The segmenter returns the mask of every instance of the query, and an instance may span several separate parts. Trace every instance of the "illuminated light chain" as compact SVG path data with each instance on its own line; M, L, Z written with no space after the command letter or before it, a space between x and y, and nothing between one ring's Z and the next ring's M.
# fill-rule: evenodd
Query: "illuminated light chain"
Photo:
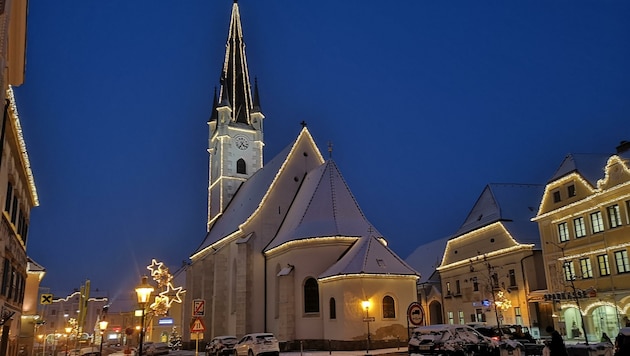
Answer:
M625 243L612 246L609 246L605 248L594 250L590 250L590 251L578 254L575 254L563 257L558 258L559 261L562 261L571 260L576 258L585 257L596 254L606 253L609 251L618 249L630 246L630 241Z
M586 180L580 175L574 172L555 181L547 185L540 204L538 212L536 217L532 218L533 221L538 218L545 215L549 214L549 212L542 215L543 208L548 200L548 197L551 193L553 191L560 188L560 187L569 182L577 180L586 186L589 194L594 194L595 190L591 183Z
M303 128L282 165L276 174L270 186L265 193L261 201L256 209L246 221L239 225L237 231L208 246L190 257L191 259L195 259L209 251L211 248L216 250L215 246L217 246L230 241L233 237L240 237L243 233L243 227L248 225L249 222L255 218L261 213L262 208L272 192L276 190L276 185L281 184L278 182L279 178L284 171L292 155L296 154L297 147L303 136L306 136L307 141L311 146L316 154L320 165L326 161L317 147L314 140L305 126Z
M266 255L271 256L293 247L298 247L302 245L308 245L314 242L319 243L329 243L334 244L340 242L351 244L351 243L356 241L361 237L332 236L328 237L307 238L295 240L288 241L263 253Z
M174 287L171 282L173 278L168 269L163 262L159 262L155 259L152 259L151 264L146 268L151 271L151 275L153 279L158 285L158 289L163 290L157 293L152 304L150 304L149 309L156 315L166 315L173 302L182 303L181 294L185 293L182 287Z
M537 221L563 211L582 205L606 195L613 193L616 191L630 186L630 181L613 186L607 189L596 190L592 190L590 195L580 200L549 211L545 213L541 214L543 205L548 192L547 188L546 190L537 216L531 219L533 221ZM620 196L612 194L614 195L614 197L598 204L592 204L598 206L606 205L623 199L629 196L628 194ZM575 213L569 216L575 216L579 214L586 214L584 213L594 210L591 208ZM575 173L571 174L579 178L584 182L583 178ZM555 190L556 188L551 189Z
M497 300L494 302L497 307L503 311L505 311L512 307L512 303L510 299L506 298L506 297L503 291L498 291L497 294Z
M588 304L584 309L584 315L588 315L589 312L593 309L597 307L604 306L608 306L613 308L618 311L618 313L623 315L624 314L621 308L620 308L613 303L605 301L595 301L595 302Z
M410 275L388 274L376 274L358 273L353 274L346 274L331 276L330 277L318 278L318 281L322 283L335 281L340 280L346 280L354 278L356 279L363 278L374 278L397 279L412 279L417 281L420 277L416 275Z
M600 210L598 208L611 205L614 203L625 200L630 198L630 193L622 195L615 195L610 199L600 202L597 206L591 205L590 207L577 212L572 213L569 215L558 218L551 220L552 224L556 224L575 217L580 217L588 213L592 213ZM622 187L622 188L630 184L630 180L628 183L624 183L623 185L619 185L614 188ZM605 194L611 193L610 191L606 191ZM584 200L579 202L583 204Z
M477 237L487 231L498 227L510 238L515 245L510 247L498 250L492 251L483 255L479 255L471 258L486 257L492 257L504 254L509 252L518 251L524 249L532 249L535 244L522 244L515 240L513 237L501 222L496 222L454 238L448 241L446 247L441 263L436 269L439 271L470 264L470 258L463 259L449 264L445 264L445 261L450 254L450 250L452 249L451 244L457 241L472 239Z
M75 292L67 296L52 300L53 303L60 302L66 302L77 295L81 293L78 291ZM107 302L109 298L105 297L98 298L96 297L91 297L87 299L89 300L87 301L100 302Z
M27 151L19 118L17 106L12 88L9 84L6 93L10 103L10 113L16 127L19 149L23 162L25 171L30 189L31 198L35 207L39 206L39 201L30 162Z
M605 168L605 177L597 181L598 189L603 190L603 187L609 183L611 168L616 164L620 165L626 174L630 174L630 170L624 161L617 155L613 155L608 159L607 164Z

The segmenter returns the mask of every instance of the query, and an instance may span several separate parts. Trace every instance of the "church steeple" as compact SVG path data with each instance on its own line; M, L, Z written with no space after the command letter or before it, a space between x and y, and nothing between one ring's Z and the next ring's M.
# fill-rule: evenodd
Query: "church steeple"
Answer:
M234 1L232 9L224 62L220 78L220 91L214 95L212 112L208 121L209 131L208 151L209 155L208 210L208 230L217 217L221 215L242 183L263 167L263 150L264 146L263 123L265 117L261 111L257 82L253 89L250 83L238 3Z
M221 76L221 99L226 94L231 105L232 112L231 121L250 125L252 124L251 115L253 108L253 103L247 63L245 52L245 46L238 3L234 1L232 9L229 32L226 47L225 59Z

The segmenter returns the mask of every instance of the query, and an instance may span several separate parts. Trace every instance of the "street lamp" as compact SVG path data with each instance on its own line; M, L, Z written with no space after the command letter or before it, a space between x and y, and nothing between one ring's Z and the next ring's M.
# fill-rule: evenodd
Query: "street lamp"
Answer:
M580 305L578 296L576 292L576 288L574 282L575 276L574 276L570 267L570 263L566 259L564 249L567 245L562 246L558 244L551 241L546 241L546 244L551 244L555 246L560 249L562 254L563 260L563 269L564 275L569 277L570 285L572 289L575 302L578 308L578 312L580 316L581 321L585 339L585 344L589 345L587 332L586 327Z
M101 334L100 347L99 351L99 355L102 355L103 344L103 340L104 334L107 329L108 323L108 321L104 320L103 320L99 322L99 327Z
M366 354L369 354L370 344L370 322L371 320L369 316L369 309L371 305L370 300L366 300L361 302L361 304L363 308L364 308L366 312L366 316L364 320L367 324L367 329L366 350Z
M68 327L70 326L66 327L65 326L66 338L66 356L68 356L68 345L70 341L69 338L71 334L72 330L72 327Z
M142 276L142 283L135 289L137 296L139 306L141 310L141 315L140 338L139 345L138 356L142 356L142 352L144 335L145 311L146 306L154 289L147 281L148 280L147 276Z

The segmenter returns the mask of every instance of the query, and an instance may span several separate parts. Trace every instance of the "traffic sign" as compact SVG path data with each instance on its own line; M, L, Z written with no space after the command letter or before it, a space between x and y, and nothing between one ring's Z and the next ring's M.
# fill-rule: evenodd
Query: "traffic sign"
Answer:
M194 318L192 322L191 323L190 332L193 333L201 333L205 331L205 325L202 319L200 318Z
M366 317L362 319L364 320L362 321L367 322L373 322L375 321L375 317Z
M40 299L40 304L45 305L54 303L53 302L53 294L41 294Z
M424 312L422 306L417 302L412 302L409 306L407 312L408 319L410 323L416 326L418 326L423 325L424 319Z
M193 307L192 316L195 317L201 317L205 315L205 300L201 299L196 299L194 300L193 301Z

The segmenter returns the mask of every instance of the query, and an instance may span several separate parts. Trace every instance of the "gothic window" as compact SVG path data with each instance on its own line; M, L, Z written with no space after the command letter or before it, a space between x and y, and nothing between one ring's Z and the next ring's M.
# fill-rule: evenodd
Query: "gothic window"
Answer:
M330 298L329 305L329 310L330 308L329 314L330 312L329 317L331 319L336 319L336 302L334 298Z
M390 296L385 296L383 299L382 303L383 307L383 318L387 318L391 319L396 317L395 308L395 304L394 299Z
M305 313L319 313L319 295L318 284L315 279L311 277L306 280L304 284L304 309Z
M240 174L247 174L246 169L246 165L245 161L242 158L237 161L237 173Z

